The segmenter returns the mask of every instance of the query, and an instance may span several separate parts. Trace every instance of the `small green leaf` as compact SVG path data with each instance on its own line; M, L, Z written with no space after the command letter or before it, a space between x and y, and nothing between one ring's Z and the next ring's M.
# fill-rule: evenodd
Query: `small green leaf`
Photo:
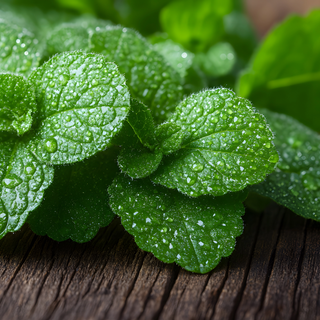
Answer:
M160 20L163 30L168 33L171 39L181 44L186 48L192 51L205 51L209 46L218 41L223 34L224 30L223 21L223 16L230 12L232 8L232 0L200 0L196 1L190 0L181 0L179 1L174 1L169 4L161 11Z
M159 123L166 119L173 110L182 97L181 79L179 75L165 60L160 54L153 50L151 45L139 34L133 30L116 26L118 27L110 27L106 30L93 32L90 38L90 50L94 52L101 53L106 56L107 60L113 61L118 65L119 69L126 77L128 86L133 97L140 100L150 108L156 122Z
M126 120L134 132L134 133L138 138L142 145L151 149L157 144L155 133L155 129L152 116L149 109L139 101L131 99L131 107L130 111Z
M236 193L217 198L203 197L196 199L189 198L179 193L160 186L155 186L147 179L133 181L120 174L108 189L110 196L110 205L113 211L121 217L121 221L126 230L135 237L135 241L141 249L151 252L159 259L167 263L175 262L187 270L200 273L206 273L213 269L219 262L221 258L231 255L235 245L235 238L241 234L243 229L243 223L241 217L244 213L242 202L245 197L245 193Z
M239 78L237 94L249 99L257 106L265 108L292 116L313 129L319 132L320 128L318 119L320 118L320 107L318 109L320 77L320 41L317 30L320 28L320 10L315 10L305 17L296 16L292 16L278 26L271 32L268 35L255 54L247 71Z
M145 105L131 98L131 108L127 118L122 128L117 136L112 141L113 144L122 146L120 154L118 158L118 163L121 170L133 178L142 178L148 176L158 168L162 158L162 152L154 147L158 144L155 134L155 129L150 111Z
M236 54L232 46L228 43L224 42L220 42L211 47L206 54L197 54L197 60L200 65L205 72L209 75L217 77L225 75L231 72L235 64L236 60Z
M29 130L32 124L32 117L36 110L35 95L30 83L22 76L8 73L6 74L0 74L0 131L15 131L19 135L21 135Z
M27 221L34 232L39 235L47 235L57 241L63 241L69 238L77 242L85 242L91 240L96 234L100 228L108 225L112 220L114 215L108 204L109 198L107 191L107 187L111 184L112 180L119 171L115 160L117 155L117 150L110 149L101 152L85 161L66 166L60 166L55 169L55 175L53 183L45 194L45 200L42 205L30 214Z
M290 117L282 114L278 114L267 110L263 110L272 130L275 134L275 144L280 156L278 167L274 173L270 174L264 182L250 187L250 190L262 195L270 198L294 211L295 213L304 217L320 221L320 211L319 207L320 191L320 152L319 148L320 142L320 135Z
M50 185L53 178L53 168L41 163L33 153L29 151L28 144L15 138L3 139L0 142L0 222L0 239L7 233L19 230L27 218L28 214L36 208L42 201L44 190Z
M47 36L47 47L48 55L51 56L57 53L62 53L66 51L70 51L81 50L88 51L89 39L89 35L87 29L76 24L69 23L65 23L55 27Z
M130 105L130 96L123 77L114 63L107 62L103 56L94 54L86 54L82 52L72 52L58 55L54 57L35 71L29 78L36 90L36 94L39 111L38 121L35 127L36 134L32 140L32 150L42 161L54 164L64 164L83 160L111 145L111 140L119 131L129 111Z
M162 55L179 74L183 78L185 78L187 74L187 71L192 65L194 57L194 54L185 49L180 45L169 39L168 40L153 44L153 48Z
M157 140L160 141L159 146L162 152L166 155L174 152L180 149L181 147L182 142L183 138L183 135L181 135L181 127L178 125L172 122L167 122L160 125L156 128L156 132Z
M0 32L1 36L0 41L0 71L8 71L27 75L39 65L43 53L43 49L34 35L25 29L12 25L1 19L0 20Z
M118 158L118 163L121 170L133 178L143 178L148 176L155 171L158 167L162 159L162 152L158 150L153 151L141 145L140 147L131 148L127 147L122 148L121 152Z
M265 121L265 117L255 111L248 100L236 96L230 89L208 90L192 95L179 104L175 112L168 121L178 126L182 129L174 134L181 143L180 149L164 158L158 169L151 177L152 181L163 185L169 188L175 188L184 193L194 197L206 194L219 195L244 189L248 185L263 181L267 175L273 171L278 160L278 155L273 144L273 136Z
M80 16L80 17L71 21L71 22L59 24L48 34L46 39L47 43L47 49L49 56L51 56L57 53L62 53L66 51L72 51L79 50L88 51L89 45L89 33L95 30L105 29L107 25L108 26L112 25L112 23L108 21L97 19L91 16Z

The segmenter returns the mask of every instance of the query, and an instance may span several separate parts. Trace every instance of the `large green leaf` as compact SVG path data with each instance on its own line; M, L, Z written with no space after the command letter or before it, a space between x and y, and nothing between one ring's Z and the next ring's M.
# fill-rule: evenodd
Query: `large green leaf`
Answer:
M83 160L111 145L111 140L119 131L129 111L130 105L130 96L123 77L114 63L107 62L103 56L95 54L86 54L82 52L73 52L57 55L39 68L29 77L35 88L39 112L38 121L35 127L36 134L32 139L32 150L42 161L54 164L64 164Z
M7 233L19 230L24 223L30 211L34 210L42 201L44 191L50 184L53 178L53 168L41 163L37 158L30 150L27 143L15 137L8 137L2 135L0 139L0 178L1 182L0 187L0 239Z
M192 95L179 104L175 112L168 121L181 129L172 130L172 141L180 141L180 150L175 143L172 151L178 150L164 158L158 169L151 177L152 181L163 185L169 188L175 188L184 193L194 197L205 194L222 195L228 192L241 190L248 185L263 181L267 175L273 171L278 160L278 156L273 143L273 135L266 123L264 116L256 112L248 100L237 97L230 89L208 90ZM170 150L166 144L166 154Z
M275 172L268 176L266 180L262 183L251 187L251 190L269 198L287 207L296 213L304 217L320 221L320 151L319 147L320 143L320 135L290 117L285 115L271 112L267 110L263 110L272 129L275 134L275 144L280 156L278 167Z
M238 94L251 100L257 107L264 107L278 112L287 114L297 119L303 123L318 131L320 130L319 120L320 116L320 107L318 109L320 77L320 40L318 35L318 31L320 27L320 11L316 10L305 17L292 16L273 30L266 38L255 55L248 70L242 76L239 80L238 87Z
M220 39L224 32L223 17L232 10L232 0L200 0L196 1L190 0L180 0L178 1L174 1L169 4L161 11L160 18L161 25L165 32L167 32L171 39L181 44L186 48L192 51L203 51Z
M0 71L8 71L27 75L39 65L43 53L43 49L38 40L34 36L34 35L25 29L11 24L0 18Z
M52 184L45 194L45 200L42 205L30 214L27 221L34 232L40 235L47 235L57 241L62 241L70 238L75 241L80 242L85 242L91 240L96 234L100 228L108 225L112 220L114 215L108 204L109 199L107 189L118 171L116 160L117 151L113 149L101 152L85 161L66 166L60 166L55 169L55 176Z
M148 179L140 180L133 180L120 175L109 188L110 198L110 205L113 211L121 217L121 221L126 230L135 237L135 241L141 249L151 252L158 258L167 263L175 262L184 268L192 272L205 273L213 269L219 262L221 258L231 255L235 245L235 238L241 234L243 229L243 223L241 217L244 213L242 202L245 197L245 193L235 193L216 198L208 197L202 197L198 199L189 198L176 191L170 190L160 186L154 186Z
M162 55L153 50L151 45L139 34L133 30L117 26L118 27L110 27L106 30L102 30L93 32L90 39L90 51L96 52L105 55L108 61L113 61L118 65L119 69L126 77L128 86L133 97L143 102L150 108L157 123L165 120L175 107L182 97L181 79L179 75L165 60Z
M19 76L14 74L7 73L5 74L0 74L0 131L13 131L20 135L26 132L31 128L33 115L36 111L35 94L31 85L23 76Z

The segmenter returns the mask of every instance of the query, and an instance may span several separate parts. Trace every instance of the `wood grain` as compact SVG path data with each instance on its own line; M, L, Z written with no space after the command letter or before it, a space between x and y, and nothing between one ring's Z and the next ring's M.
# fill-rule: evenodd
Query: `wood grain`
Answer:
M205 275L192 274L173 264L165 264L154 258L152 254L143 252L136 246L132 237L125 232L117 219L108 227L101 230L96 238L85 244L77 244L70 241L59 243L48 238L34 235L27 226L19 232L8 235L0 241L0 316L1 320L88 319L159 319L163 320L176 319L186 320L193 319L282 319L320 319L320 224L300 218L289 211L276 205L271 205L262 215L247 210L245 217L245 232L238 240L235 252L228 258L223 259L216 269Z

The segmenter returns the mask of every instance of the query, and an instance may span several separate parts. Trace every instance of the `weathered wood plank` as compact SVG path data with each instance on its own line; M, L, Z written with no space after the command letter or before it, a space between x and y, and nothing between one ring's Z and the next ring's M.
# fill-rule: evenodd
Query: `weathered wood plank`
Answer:
M224 259L216 269L205 275L193 274L183 270L174 264L165 264L154 258L152 254L141 251L135 244L132 237L125 232L117 219L107 228L102 229L96 238L85 244L78 244L68 241L57 243L46 237L37 237L26 227L21 231L7 236L0 241L0 316L1 320L88 319L220 319L319 319L320 311L320 224L307 221L276 205L272 205L262 215L247 211L245 218L245 233L238 239L236 249L232 256Z

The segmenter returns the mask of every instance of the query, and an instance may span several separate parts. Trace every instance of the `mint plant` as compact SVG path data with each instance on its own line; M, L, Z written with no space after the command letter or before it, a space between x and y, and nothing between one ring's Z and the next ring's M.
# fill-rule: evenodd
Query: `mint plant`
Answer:
M207 0L203 0L194 8L190 1L170 3L162 9L161 22L167 34L161 33L150 37L151 43L135 30L92 17L70 17L64 21L53 23L47 13L41 16L50 27L38 32L34 24L28 23L34 33L27 31L25 27L1 20L0 61L0 238L19 229L26 221L35 233L48 236L57 241L69 239L79 242L89 241L117 215L125 229L134 236L137 245L168 264L174 262L192 272L204 273L213 269L223 257L230 256L243 229L242 216L245 212L243 203L250 191L270 198L305 217L320 220L318 207L320 176L318 148L319 135L290 117L268 111L255 109L250 101L223 87L203 89L209 84L229 75L233 80L237 71L247 60L247 52L240 52L236 29L243 17L240 12L232 12L232 1L227 1L219 10ZM262 76L255 73L260 63L252 61L253 68L239 79L239 93L251 97L251 92L262 92ZM178 30L193 13L196 19L210 22L219 29L216 33L200 24L194 29L189 26L182 38ZM12 10L13 22L26 24L28 20ZM249 29L245 27L245 41L253 43ZM318 16L316 12L309 17L301 20L303 25ZM283 80L271 78L272 83ZM209 20L208 12L215 13ZM254 59L259 62L259 51Z

